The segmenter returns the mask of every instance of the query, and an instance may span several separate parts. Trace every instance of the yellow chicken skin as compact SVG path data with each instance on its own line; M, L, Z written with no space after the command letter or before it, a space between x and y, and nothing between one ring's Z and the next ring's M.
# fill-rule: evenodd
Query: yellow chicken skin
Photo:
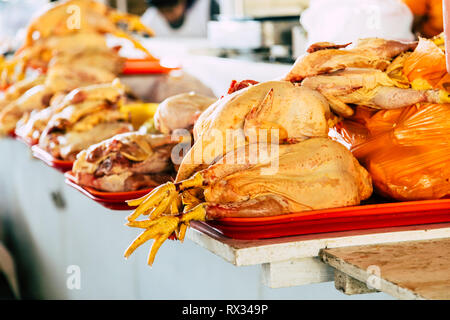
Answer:
M133 127L129 121L128 116L120 112L120 105L124 103L125 89L117 78L113 83L107 84L101 84L84 88L80 88L70 93L57 113L52 115L41 135L39 141L39 146L50 153L56 158L73 161L78 153L92 145L112 137L118 134L133 131Z
M137 16L121 13L99 2L91 0L68 0L55 2L43 8L42 12L36 16L27 28L25 42L12 59L4 61L0 66L1 82L2 87L23 79L28 67L38 68L45 71L48 63L57 52L61 55L81 52L87 56L92 48L105 52L106 45L105 34L110 34L130 40L135 47L145 53L147 57L155 59L142 44L130 36L129 32L133 31L142 33L152 37L154 32L142 24ZM119 24L127 27L126 32L120 28Z
M48 71L47 75L37 79L43 79L32 83L41 83L30 88L17 98L9 102L0 112L0 135L4 135L9 133L14 130L17 126L22 127L28 120L28 118L32 112L38 112L49 107L53 98L59 95L69 93L71 90L93 84L106 83L111 83L117 76L107 70L79 63L69 64L65 64L55 63ZM17 91L26 86L25 85L18 88ZM23 80L23 82L28 82L28 80Z
M339 114L345 117L353 115L353 110L348 104L362 105L377 109L393 109L406 107L418 103L425 102L440 103L440 96L438 90L417 90L410 88L402 88L398 87L396 81L390 78L386 73L376 69L358 68L350 68L327 74L305 78L300 85L320 92L326 97L329 102L331 107Z
M117 26L118 23L124 23L127 27L127 31L135 31L143 33L149 36L153 36L154 32L140 22L139 17L130 14L122 13L100 2L92 0L68 0L66 1L60 1L50 4L43 8L42 13L33 20L28 27L26 36L25 47L31 46L36 41L35 36L37 32L37 39L47 38L54 35L61 35L75 33L81 30L84 32L107 33L114 34L132 39Z
M255 165L235 166L224 163L215 164L201 172L206 186L204 193L206 203L224 205L211 211L207 217L212 218L224 216L246 216L277 215L285 213L353 205L359 204L361 200L367 199L372 193L370 178L367 172L344 146L327 138L311 138L300 143L279 145L279 155L268 156L266 161ZM239 205L251 200L257 199L262 196L270 197L275 196L283 200L280 204L281 210L273 210L269 206L269 210L253 213L239 211ZM234 158L241 162L250 158L248 146L234 151ZM273 168L273 174L264 174L264 169L269 172L274 161L279 161L277 169ZM230 173L230 169L237 170ZM229 210L226 204L230 204Z
M136 211L128 217L129 221L127 225L133 227L144 227L146 234L154 234L155 244L151 251L148 263L152 264L161 240L166 239L174 232L180 237L180 231L188 227L190 221L195 220L203 221L227 217L257 217L345 206L356 205L372 195L372 184L370 176L347 149L339 143L327 138L313 138L294 144L279 145L268 152L268 156L256 165L247 161L250 157L248 153L252 145L244 146L231 152L239 164L229 164L224 159L206 169L196 173L191 178L175 184L169 183L160 186L143 199L131 201L129 205L140 205ZM126 258L140 245L151 238L141 237L130 245L125 254ZM136 221L141 214L149 215L148 220ZM168 218L171 222L170 228L165 224ZM271 167L274 161L278 164L276 169ZM176 201L181 198L182 203L179 207Z
M69 94L65 94L64 91L57 94L57 96L53 96L52 101L49 107L40 110L38 109L33 110L28 116L24 116L16 125L16 134L25 139L33 142L34 143L38 142L41 135L50 120L54 115L59 113L66 108L83 102L96 105L104 101L117 101L122 93L122 91L116 88L121 84L111 79L111 83L101 84L97 84L85 86L79 83L80 87L72 90ZM57 85L64 81L58 81ZM70 89L72 86L68 86ZM71 120L74 121L73 117Z
M340 46L330 43L312 45L308 50L310 53L299 57L291 69L284 78L284 80L294 82L301 82L304 78L332 72L348 68L372 68L384 71L386 69L393 58L402 53L416 48L418 42L403 42L378 38L368 38L366 39L360 39L355 47L351 49L339 49L347 45Z
M204 152L200 163L191 163L187 155L183 160L175 183L167 183L155 189L146 196L129 202L129 206L139 206L128 218L128 226L146 229L125 252L126 258L139 246L150 239L155 240L147 262L151 265L159 248L166 239L174 233L181 241L191 220L215 219L225 217L255 217L343 206L356 205L372 194L372 182L368 173L345 147L327 137L331 112L325 99L317 92L281 81L271 81L247 87L222 98L208 108L200 117L194 127L195 143L191 150ZM212 134L214 128L220 134L231 128L242 134L242 139L233 145L221 146L213 157L207 147L218 146L218 138ZM251 130L274 129L280 133L272 140L263 134L256 134L257 140L250 139ZM141 215L147 215L149 219L137 220Z
M242 89L220 99L205 110L199 117L194 126L193 133L195 143L184 157L178 172L177 182L190 177L199 166L211 164L218 155L220 157L233 149L248 143L248 139L255 135L253 139L261 138L270 141L270 136L272 130L277 133L280 141L285 142L301 141L310 137L326 137L328 133L328 122L331 117L328 103L324 97L319 93L310 89L298 87L286 81L269 81ZM269 134L269 137L257 137L260 132ZM235 143L227 143L227 139L233 139Z

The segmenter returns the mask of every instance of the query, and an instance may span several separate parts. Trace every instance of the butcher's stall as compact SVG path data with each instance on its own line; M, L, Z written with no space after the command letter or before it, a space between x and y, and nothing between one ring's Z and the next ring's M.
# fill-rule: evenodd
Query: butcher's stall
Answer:
M24 15L20 32L0 32L0 281L0 299L148 299L153 300L450 299L450 106L448 39L439 23L446 6L419 12L409 1L305 1L301 0L251 1L147 1L144 10L130 1L116 1L113 9L109 1L69 0L52 3L31 18L30 3L0 2L4 19L8 8ZM429 25L417 25L426 14ZM20 29L7 21L9 29Z

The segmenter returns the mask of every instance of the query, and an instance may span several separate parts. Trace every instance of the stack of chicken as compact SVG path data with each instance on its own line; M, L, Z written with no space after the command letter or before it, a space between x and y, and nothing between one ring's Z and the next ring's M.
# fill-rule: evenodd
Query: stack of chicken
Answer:
M190 131L196 119L213 101L211 98L193 93L187 93L174 96L163 101L156 110L152 124L145 123L139 131L121 134L93 145L79 153L73 167L73 171L77 183L83 186L92 187L98 190L113 192L133 191L142 188L156 187L163 183L173 180L179 164L178 158L184 155L176 152L178 145L182 146L181 151L190 148Z
M118 53L119 48L111 48L107 45L105 34L111 34L131 40L137 48L151 56L144 47L117 26L124 23L128 26L128 31L139 31L152 36L152 31L145 27L139 22L138 17L120 13L98 2L91 0L67 0L52 4L31 22L27 29L25 42L12 59L4 60L0 65L1 87L9 87L0 102L0 134L8 134L13 132L18 122L22 118L18 126L19 131L24 130L19 128L27 125L28 119L33 111L38 111L60 102L66 94L77 88L93 84L110 83L121 73L124 60ZM37 142L38 136L31 137ZM43 121L42 116L34 116L39 118Z
M139 246L150 239L155 239L148 261L151 265L158 249L167 238L174 234L182 241L190 221L214 219L225 217L253 217L286 214L302 211L355 205L370 197L372 190L371 178L367 172L344 146L328 138L329 124L333 123L334 118L326 99L316 91L298 86L286 81L271 81L257 84L253 80L234 85L229 93L210 106L200 115L193 128L194 144L182 160L175 182L170 182L160 186L143 198L131 201L129 205L138 207L128 218L128 226L146 229L130 246L125 253L126 258ZM141 215L148 215L148 219L138 220Z
M372 195L372 177L378 193L394 199L405 200L439 198L450 194L449 148L450 114L447 76L441 38L430 40L422 39L418 42L404 42L380 39L363 39L351 47L347 44L318 43L310 47L307 54L299 58L283 80L260 83L253 81L234 83L229 93L203 112L194 126L194 144L183 160L174 183L166 183L142 198L130 201L129 205L138 207L128 218L128 226L145 230L125 251L126 258L139 246L149 240L155 239L147 261L151 265L159 248L166 239L174 236L182 240L190 221L214 219L225 217L250 217L285 214L302 211L356 205ZM138 220L142 215L149 215L143 220ZM359 159L369 171L358 163ZM227 143L230 136L234 143Z
M380 39L364 39L351 49L339 49L343 46L327 43L317 44L311 47L309 54L299 59L285 78L302 86L314 89L322 93L343 118L332 132L335 137L349 147L370 172L377 192L388 199L405 200L438 199L450 195L450 134L450 105L446 104L449 100L450 91L450 76L446 70L443 36L430 39L420 38L418 42L405 43Z

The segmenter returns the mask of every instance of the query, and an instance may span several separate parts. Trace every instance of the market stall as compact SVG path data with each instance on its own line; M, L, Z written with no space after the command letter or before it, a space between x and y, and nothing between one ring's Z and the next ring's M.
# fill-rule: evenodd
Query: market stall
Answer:
M293 62L279 54L293 51L277 43L228 41L222 48L210 48L211 39L160 39L136 17L91 0L71 0L59 3L35 16L28 26L20 49L1 57L0 149L3 156L0 160L0 215L4 241L14 255L22 297L44 299L373 299L447 299L450 287L446 249L450 235L450 122L450 97L444 34L414 39L391 39L371 35L346 43L322 41L310 43ZM249 33L267 31L267 17L247 21L232 15L210 24L212 36L223 36L229 28L245 25ZM284 29L293 27L283 19L272 19L272 32L281 20ZM82 15L68 17L70 5L78 7ZM269 55L270 62L254 61L261 52ZM405 4L398 5L408 19L412 17ZM239 42L239 51L229 50ZM239 59L228 58L238 51ZM137 32L150 38L136 37Z

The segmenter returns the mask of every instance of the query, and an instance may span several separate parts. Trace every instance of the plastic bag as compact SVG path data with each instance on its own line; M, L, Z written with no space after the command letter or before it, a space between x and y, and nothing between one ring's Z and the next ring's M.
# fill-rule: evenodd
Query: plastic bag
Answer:
M404 62L403 72L412 84L413 88L420 89L427 89L427 87L443 89L447 89L442 84L446 82L443 78L447 75L445 54L443 50L438 47L432 40L421 38L418 45L412 54L409 55ZM416 87L421 86L423 81L425 81L425 87Z
M365 108L358 107L355 116L342 122L334 129L338 141L343 141L357 158L371 174L375 189L380 194L398 200L436 199L445 197L450 195L450 104L427 104L422 106L416 105L399 109L375 111Z

